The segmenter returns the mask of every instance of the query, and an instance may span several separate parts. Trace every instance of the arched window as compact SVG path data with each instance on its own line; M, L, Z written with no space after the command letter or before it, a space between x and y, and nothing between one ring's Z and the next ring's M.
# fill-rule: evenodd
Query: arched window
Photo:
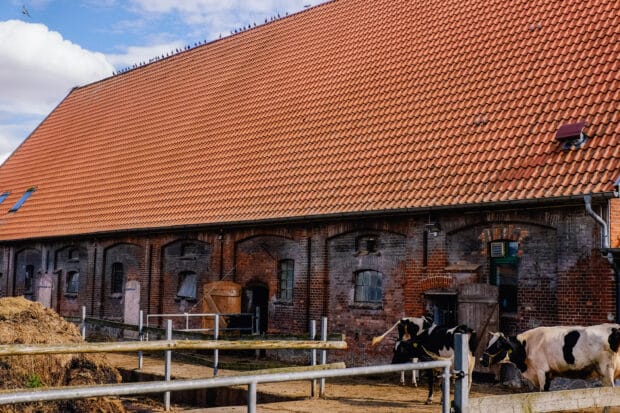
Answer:
M197 274L191 271L186 271L179 274L179 288L177 294L177 298L189 300L196 300L197 280Z
M287 259L278 261L278 300L291 302L293 298L294 272L294 260L290 259Z
M354 301L358 303L382 303L382 275L380 272L372 270L362 270L355 273L355 282Z
M79 280L79 272L75 271L70 271L72 272L68 272L66 278L65 293L70 294L77 294L78 292Z
M124 272L123 264L117 262L112 264L111 275L111 294L123 294Z

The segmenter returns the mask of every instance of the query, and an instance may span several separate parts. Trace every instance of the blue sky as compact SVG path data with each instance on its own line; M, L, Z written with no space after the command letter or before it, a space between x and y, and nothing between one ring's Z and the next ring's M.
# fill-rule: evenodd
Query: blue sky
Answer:
M325 0L21 0L0 0L0 163L4 160L37 126L69 92L73 87L87 84L111 75L115 71L200 41L217 39L220 35L229 37L231 30L258 23L279 15L283 17L327 1ZM29 14L23 14L24 6Z

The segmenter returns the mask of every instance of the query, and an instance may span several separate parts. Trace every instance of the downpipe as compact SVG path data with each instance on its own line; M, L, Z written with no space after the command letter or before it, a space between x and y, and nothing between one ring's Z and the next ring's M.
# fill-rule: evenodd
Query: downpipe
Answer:
M585 208L587 213L601 226L602 234L602 249L609 249L609 235L608 226L605 220L593 211L591 202L593 197L589 194L584 196ZM607 256L607 260L614 270L616 293L616 323L620 323L620 275L617 266L615 265L612 253L608 251Z

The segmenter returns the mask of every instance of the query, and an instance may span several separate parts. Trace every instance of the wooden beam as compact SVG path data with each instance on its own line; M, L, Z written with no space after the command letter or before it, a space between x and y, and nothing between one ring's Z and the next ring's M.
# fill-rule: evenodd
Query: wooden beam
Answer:
M21 344L0 345L0 356L30 355L39 354L62 354L85 353L105 353L151 351L182 350L247 350L270 349L312 349L341 350L347 348L347 343L343 341L316 341L274 340L231 341L219 340L162 340L154 341L83 343L65 344L33 344L29 345Z
M599 388L575 389L558 391L523 393L499 396L493 396L478 398L470 398L469 403L469 413L485 413L489 412L500 413L543 412L569 411L593 408L599 408L615 406L620 406L620 388L601 387Z

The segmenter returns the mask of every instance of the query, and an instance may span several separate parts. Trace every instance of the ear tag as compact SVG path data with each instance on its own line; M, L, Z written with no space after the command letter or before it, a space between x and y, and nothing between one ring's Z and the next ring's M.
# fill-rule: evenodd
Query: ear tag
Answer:
M418 343L413 343L413 347L416 348L418 347Z

